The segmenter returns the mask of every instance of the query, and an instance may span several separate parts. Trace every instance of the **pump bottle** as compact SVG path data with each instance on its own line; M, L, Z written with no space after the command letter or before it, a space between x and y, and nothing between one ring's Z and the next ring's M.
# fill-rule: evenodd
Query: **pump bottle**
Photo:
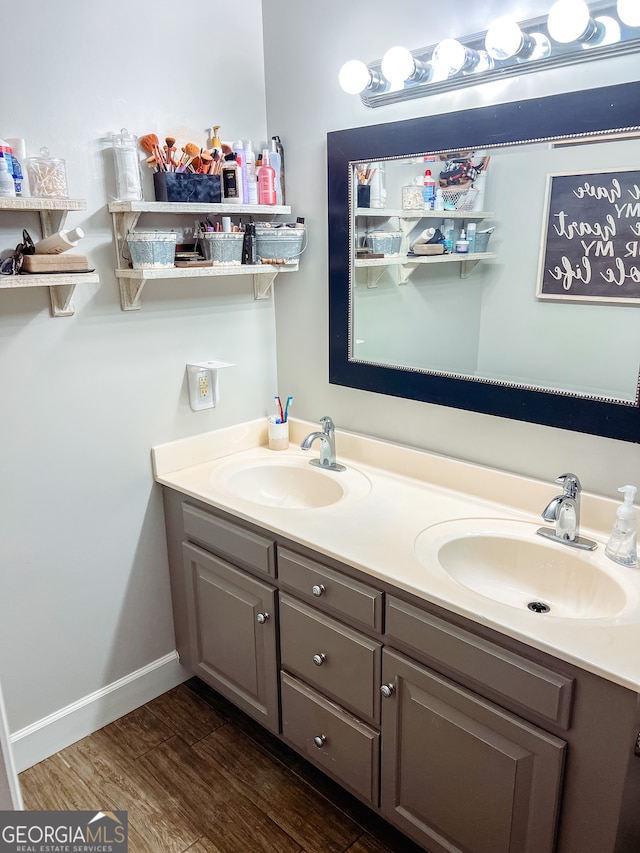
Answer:
M626 485L617 490L624 494L624 502L618 508L616 512L616 519L610 537L605 549L606 555L615 562L624 566L634 568L638 566L637 551L637 518L633 503L637 489L635 486Z
M270 164L269 151L264 149L262 155L262 164L258 173L258 200L260 205L276 205L275 172L273 168Z

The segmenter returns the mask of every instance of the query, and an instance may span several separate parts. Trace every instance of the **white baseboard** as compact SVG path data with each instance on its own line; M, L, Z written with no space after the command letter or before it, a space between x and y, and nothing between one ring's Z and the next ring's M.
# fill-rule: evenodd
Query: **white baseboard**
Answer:
M20 772L119 718L188 679L193 674L180 664L178 655L175 651L151 663L12 734L10 739L15 767Z

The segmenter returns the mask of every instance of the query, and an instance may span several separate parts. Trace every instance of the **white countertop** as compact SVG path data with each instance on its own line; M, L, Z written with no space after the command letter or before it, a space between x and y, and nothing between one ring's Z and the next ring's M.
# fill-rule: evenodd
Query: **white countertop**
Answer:
M604 548L615 517L616 501L584 492L581 497L581 535L597 540L598 548L588 559L596 560L624 587L630 604L618 615L606 618L566 618L552 613L543 615L501 603L470 590L453 580L436 562L427 566L418 559L414 545L419 535L429 526L456 519L502 519L531 523L532 534L542 523L540 512L559 490L558 486L362 436L336 430L337 460L348 467L344 475L318 471L324 477L344 477L348 496L338 503L314 509L292 509L255 503L218 486L226 470L240 461L249 466L288 460L299 462L318 455L317 443L308 454L298 448L306 434L319 428L317 424L290 419L291 443L289 450L278 452L267 449L266 418L154 447L151 455L157 482L293 540L419 597L535 647L635 691L640 691L640 569L623 568L604 557ZM553 548L568 549L566 545L552 543Z

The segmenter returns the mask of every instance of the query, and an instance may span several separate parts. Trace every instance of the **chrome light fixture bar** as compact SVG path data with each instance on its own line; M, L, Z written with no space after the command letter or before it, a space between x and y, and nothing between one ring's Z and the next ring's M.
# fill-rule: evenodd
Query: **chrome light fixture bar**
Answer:
M520 22L512 16L505 16L492 23L486 32L455 39L449 38L427 47L411 51L400 47L392 47L382 59L369 64L353 59L341 69L340 82L343 89L352 94L359 93L363 104L372 108L512 77L545 69L563 66L640 51L640 0L599 0L589 3L584 0L557 0L550 5L548 15Z

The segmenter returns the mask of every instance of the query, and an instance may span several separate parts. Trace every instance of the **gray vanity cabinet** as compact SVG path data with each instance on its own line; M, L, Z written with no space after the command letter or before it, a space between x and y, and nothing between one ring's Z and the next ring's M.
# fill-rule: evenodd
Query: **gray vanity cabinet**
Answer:
M383 651L383 679L388 695L383 703L381 809L385 816L433 853L551 853L553 849L561 786L565 743L396 652Z
M164 497L176 647L185 666L278 736L431 853L637 853L640 849L640 697L637 693L413 596L260 528L167 488Z

